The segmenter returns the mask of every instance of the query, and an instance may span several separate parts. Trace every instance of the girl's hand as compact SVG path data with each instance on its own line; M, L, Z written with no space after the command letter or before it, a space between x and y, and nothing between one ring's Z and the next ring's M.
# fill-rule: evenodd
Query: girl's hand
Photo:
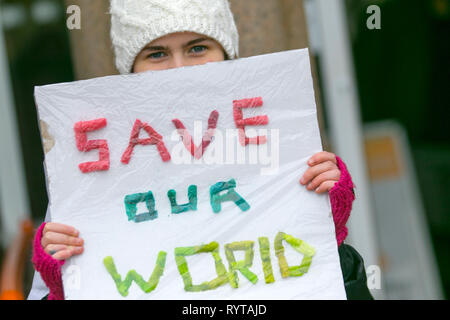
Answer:
M307 189L312 191L313 190L319 194L330 191L339 180L341 176L341 172L337 165L336 155L335 154L323 151L315 154L308 160L308 164L310 167L306 171L300 181L301 185L306 185Z
M79 238L79 232L74 228L70 226L62 224L49 222L45 226L42 233L41 245L45 252L52 256L54 259L61 260L65 260L75 255L81 254L84 250L83 245L83 239Z

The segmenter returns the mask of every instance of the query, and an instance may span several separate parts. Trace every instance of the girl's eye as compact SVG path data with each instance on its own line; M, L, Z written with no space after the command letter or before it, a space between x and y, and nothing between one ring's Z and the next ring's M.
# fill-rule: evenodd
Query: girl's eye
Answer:
M208 48L205 46L199 45L201 46L195 46L190 49L191 52L196 53L200 53L206 50Z
M159 59L165 57L165 53L161 51L159 52L152 53L148 55L148 58L155 59Z

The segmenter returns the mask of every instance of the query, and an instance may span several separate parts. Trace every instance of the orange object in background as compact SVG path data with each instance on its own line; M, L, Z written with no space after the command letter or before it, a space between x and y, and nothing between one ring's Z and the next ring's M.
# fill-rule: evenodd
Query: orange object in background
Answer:
M24 300L23 285L24 268L27 262L28 255L27 254L31 247L32 237L33 239L34 229L31 220L24 220L18 234L6 252L1 268L0 279L0 300Z
M0 296L0 300L24 300L24 296L23 296L22 292L21 292L14 290L9 290L2 292Z
M404 161L400 153L398 144L392 136L387 135L385 136L369 137L365 138L365 147L366 157L368 164L369 176L372 181L376 181L384 179L395 178L402 176L404 169L402 165Z

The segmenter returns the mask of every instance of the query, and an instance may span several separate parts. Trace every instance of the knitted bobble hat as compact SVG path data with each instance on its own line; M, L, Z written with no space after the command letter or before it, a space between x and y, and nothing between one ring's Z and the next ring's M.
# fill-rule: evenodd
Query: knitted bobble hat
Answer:
M220 43L230 59L238 58L238 44L239 38L238 33L228 0L110 0L111 26L111 38L115 53L116 67L121 74L127 74L131 72L136 57L145 46L154 40L172 33L185 31L198 33L209 37Z

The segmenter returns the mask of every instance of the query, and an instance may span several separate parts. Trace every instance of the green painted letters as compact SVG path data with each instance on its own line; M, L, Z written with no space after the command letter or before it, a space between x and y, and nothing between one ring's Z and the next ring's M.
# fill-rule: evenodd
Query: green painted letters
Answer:
M312 258L315 254L315 249L304 241L289 235L282 232L279 232L276 237L274 242L275 252L279 262L280 271L283 278L298 276L302 276L303 274L307 273L312 261ZM288 266L286 258L284 254L284 248L282 242L284 240L289 244L298 252L304 255L300 265L291 267Z
M158 255L155 267L153 272L149 280L145 281L141 275L134 270L130 270L123 281L120 275L117 271L114 262L113 258L110 256L104 258L103 262L108 272L112 277L120 294L125 297L128 295L128 290L134 280L138 286L145 292L148 293L152 291L157 287L159 280L163 273L165 267L166 257L166 252L160 251Z
M197 246L175 248L175 259L179 272L183 279L185 291L190 291L194 292L212 290L228 282L227 273L226 269L219 255L219 246L217 242L212 242L209 244ZM186 258L186 256L190 256L201 253L208 253L210 252L214 258L217 277L210 281L204 282L198 285L193 285Z

